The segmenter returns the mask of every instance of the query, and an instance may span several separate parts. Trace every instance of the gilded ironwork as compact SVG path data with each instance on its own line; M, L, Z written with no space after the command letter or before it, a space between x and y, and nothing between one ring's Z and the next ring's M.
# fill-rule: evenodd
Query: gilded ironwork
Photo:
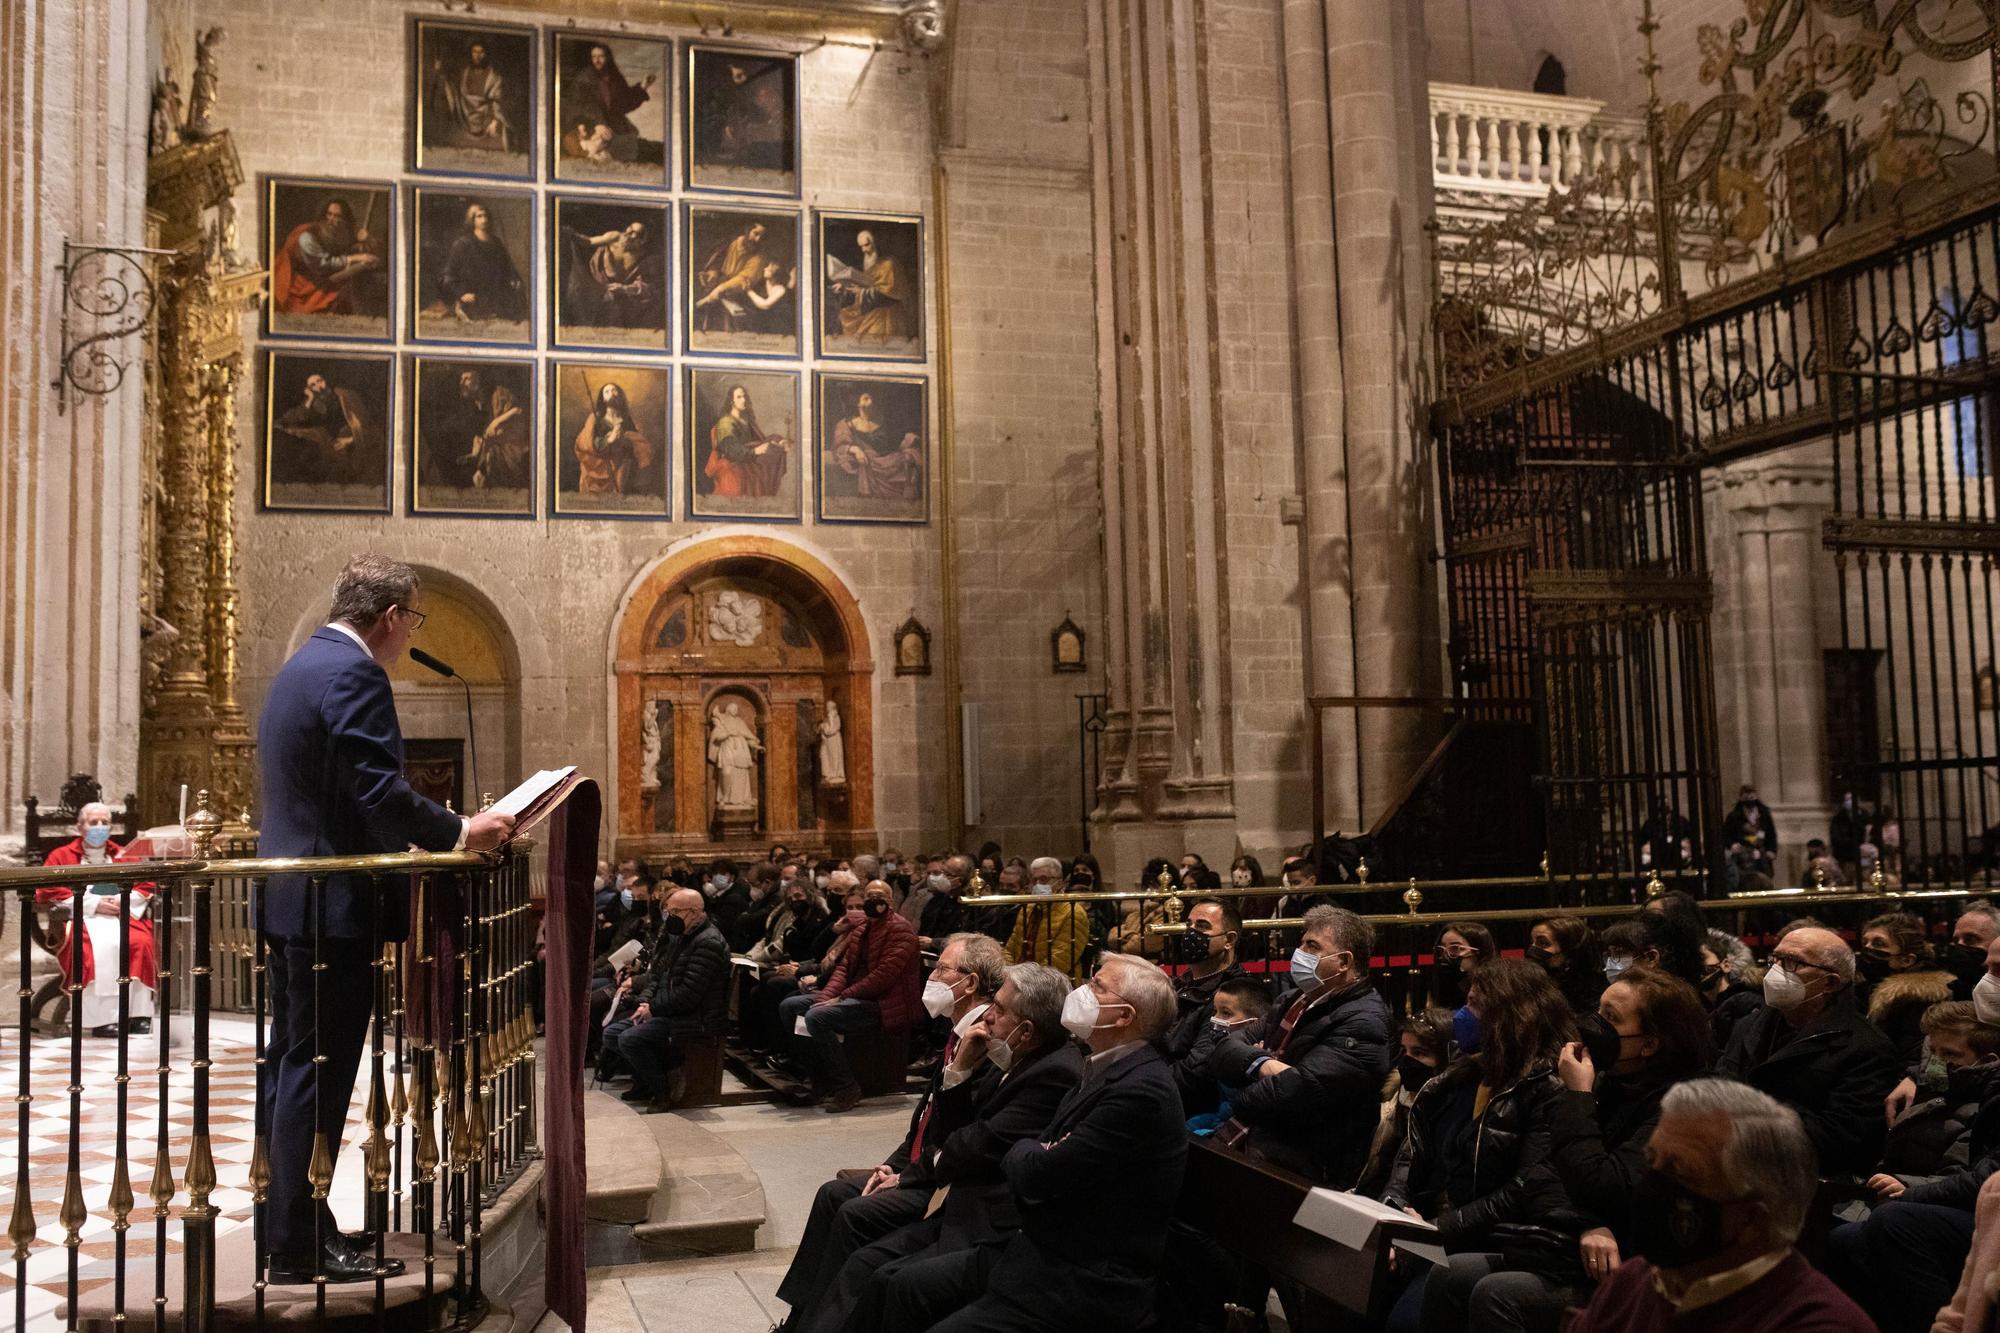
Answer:
M1903 518L1865 518L1831 514L1822 521L1822 542L1828 549L1854 551L1889 551L1951 555L1975 554L2000 555L2000 527L1989 521Z

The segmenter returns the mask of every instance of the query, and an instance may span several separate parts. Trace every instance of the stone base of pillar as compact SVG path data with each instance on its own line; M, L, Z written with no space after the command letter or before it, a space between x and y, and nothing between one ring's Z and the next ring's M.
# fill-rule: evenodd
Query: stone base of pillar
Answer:
M1120 890L1136 887L1147 862L1156 856L1177 860L1186 853L1196 853L1227 882L1228 867L1236 855L1237 831L1234 816L1224 818L1122 821L1093 820L1091 828L1091 850L1100 860L1107 889Z
M1817 803L1784 804L1770 803L1773 823L1778 834L1779 844L1775 878L1778 888L1800 885L1806 866L1805 848L1810 839L1827 839L1831 810Z

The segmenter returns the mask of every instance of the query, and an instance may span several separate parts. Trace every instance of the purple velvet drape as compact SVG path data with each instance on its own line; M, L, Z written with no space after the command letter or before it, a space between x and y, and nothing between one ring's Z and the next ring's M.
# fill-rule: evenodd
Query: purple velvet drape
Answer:
M589 978L593 912L592 893L601 816L601 793L594 781L583 780L548 819L547 907L544 920L546 1019L544 1061L547 1095L542 1127L547 1258L545 1298L549 1307L576 1333L586 1333L587 1307L584 1224L587 1179L582 1067L587 1035Z

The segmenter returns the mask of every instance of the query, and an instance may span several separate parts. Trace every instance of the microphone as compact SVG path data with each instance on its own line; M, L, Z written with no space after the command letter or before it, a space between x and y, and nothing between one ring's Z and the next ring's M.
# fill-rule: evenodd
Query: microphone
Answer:
M476 810L481 799L477 760L476 733L469 682L447 663L417 647L408 648L409 657L418 664L443 677L457 680L463 689L467 721L467 733L474 790L469 804Z

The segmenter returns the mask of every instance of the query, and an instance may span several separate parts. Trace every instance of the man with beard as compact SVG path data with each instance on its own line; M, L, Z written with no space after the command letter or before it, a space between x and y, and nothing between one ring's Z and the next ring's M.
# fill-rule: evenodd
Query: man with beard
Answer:
M381 271L382 259L368 248L373 240L366 226L356 229L349 205L343 198L328 199L316 219L296 226L287 235L273 264L272 291L274 306L279 313L305 315L354 313L353 285L361 276Z
M661 290L649 275L650 239L645 223L634 220L621 229L590 235L565 228L570 254L568 290L569 322L576 325L633 328L664 327L665 316Z
M463 230L451 243L439 281L439 296L448 311L459 321L524 319L524 286L510 254L493 229L490 213L482 204L473 203L466 208Z
M311 482L340 483L358 479L357 442L362 433L362 422L347 390L334 390L324 376L314 372L307 377L302 401L287 410L278 418L278 429L305 448L285 465L287 480L298 483Z
M468 48L467 61L455 74L446 74L443 60L434 60L431 67L431 114L440 118L464 145L513 153L512 132L503 103L504 87L502 76L491 66L486 45L475 39Z
M906 290L897 261L879 253L874 233L863 229L855 237L862 261L858 269L841 264L839 260L828 255L829 279L839 332L843 337L877 340L905 339L912 336Z
M904 432L898 441L874 412L874 394L865 391L858 393L854 413L834 425L832 458L841 471L853 477L859 497L914 501L920 496L922 459L919 436L914 432Z
M442 394L424 429L427 479L439 484L467 487L472 484L473 460L479 452L479 444L491 418L487 410L487 392L479 371L466 367L458 374L455 394Z
M607 128L612 138L611 157L630 161L636 154L640 132L628 114L649 101L649 92L659 77L650 72L635 86L623 76L611 51L602 43L592 43L588 49L586 65L573 73L565 89L564 115L571 121Z
M713 250L696 272L696 286L702 293L695 305L696 328L700 331L735 331L749 320L752 308L766 309L784 294L781 285L776 298L767 296L775 266L762 252L768 229L762 221L753 222L728 243Z

